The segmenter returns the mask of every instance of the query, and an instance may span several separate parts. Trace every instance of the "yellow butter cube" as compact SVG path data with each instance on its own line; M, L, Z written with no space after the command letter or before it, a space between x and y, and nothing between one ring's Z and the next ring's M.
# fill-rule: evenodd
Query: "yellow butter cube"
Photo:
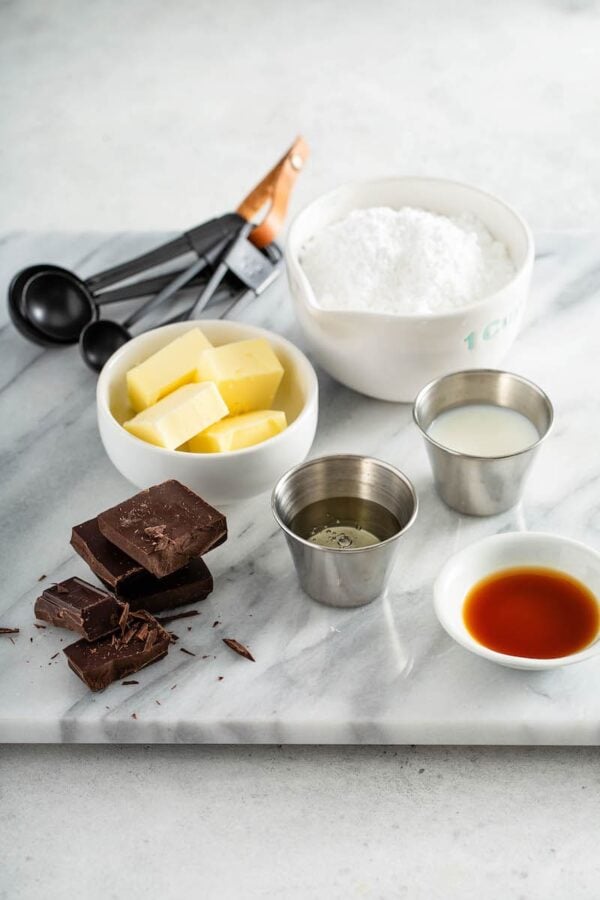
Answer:
M286 414L282 411L276 410L260 410L240 415L224 418L189 440L186 449L191 452L209 453L238 450L258 444L283 431L287 426Z
M235 342L204 351L201 355L198 365L197 376L198 381L211 381L216 384L232 416L258 410L268 409L272 404L284 373L282 366L267 340L260 338Z
M141 363L127 372L127 385L130 402L136 412L142 411L184 384L196 381L196 372L200 355L204 351L213 347L199 328L194 328L168 344Z
M182 386L158 402L139 413L132 419L124 423L124 427L132 434L150 443L169 449L175 449L192 437L226 416L228 409L214 383L206 382L199 384L191 384Z

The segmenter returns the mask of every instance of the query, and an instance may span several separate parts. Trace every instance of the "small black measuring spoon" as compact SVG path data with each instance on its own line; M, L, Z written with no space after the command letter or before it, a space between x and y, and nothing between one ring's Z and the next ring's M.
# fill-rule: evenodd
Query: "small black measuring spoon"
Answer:
M167 300L179 290L187 285L205 269L213 266L231 242L231 238L222 241L193 262L187 269L172 274L171 280L156 295L151 297L137 309L122 323L106 319L101 319L90 322L83 328L79 340L80 351L86 365L98 373L110 356L133 337L129 329L154 308Z
M134 285L113 292L99 293L102 289L131 277L147 269L156 267L192 250L200 258L214 245L232 238L244 222L240 215L231 213L209 221L185 233L180 237L134 259L106 270L84 281L65 268L47 264L29 266L15 276L10 285L8 295L9 314L14 325L25 338L43 346L57 346L75 343L86 325L98 319L99 306L141 295L133 293ZM141 297L147 288L143 284Z
M240 304L251 295L257 296L265 290L279 274L282 264L282 253L275 243L259 251L245 240L253 227L252 223L243 226L237 237L229 246L219 264L197 298L188 309L163 321L161 326L189 320L202 311L216 293L226 274L231 271L243 285L244 290L236 296L219 317L225 318ZM112 354L132 338L128 328L149 310L150 304L143 304L147 309L139 309L123 325L107 320L101 320L89 324L82 333L80 340L80 348L84 361L93 370L99 373ZM186 272L193 274L194 265ZM181 280L181 274L173 283ZM152 307L156 298L152 298Z

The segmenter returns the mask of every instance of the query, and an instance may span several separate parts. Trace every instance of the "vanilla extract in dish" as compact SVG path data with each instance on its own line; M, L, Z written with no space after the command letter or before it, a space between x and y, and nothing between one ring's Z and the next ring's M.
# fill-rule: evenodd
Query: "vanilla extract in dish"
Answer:
M493 404L481 403L473 403L454 407L443 411L435 418L427 430L428 436L441 445L451 450L468 455L486 457L499 457L524 451L541 439L537 428L526 416L514 409Z
M308 505L295 515L290 524L291 530L300 537L322 547L339 550L359 549L377 544L391 537L402 529L397 518L383 506L373 501L355 497L336 497L322 499Z
M599 606L594 594L581 582L562 571L539 567L518 567L495 572L474 585L466 596L463 607L463 619L465 626L473 638L487 648L500 653L520 657L538 659L560 658L584 650L597 636L600 623Z

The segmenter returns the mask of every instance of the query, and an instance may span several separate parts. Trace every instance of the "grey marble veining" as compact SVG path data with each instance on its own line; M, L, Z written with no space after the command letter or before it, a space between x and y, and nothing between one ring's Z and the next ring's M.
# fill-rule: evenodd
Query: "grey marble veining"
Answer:
M68 632L35 629L32 608L42 573L49 582L89 571L69 546L70 526L133 492L105 457L95 426L94 377L81 363L76 348L48 352L23 342L0 309L0 442L3 500L0 540L3 580L0 602L0 624L22 629L14 640L0 639L0 741L455 743L596 744L600 742L599 660L545 673L525 673L497 667L457 647L436 623L431 602L431 584L442 561L457 549L488 534L519 528L554 532L600 545L600 484L597 449L600 436L598 355L600 267L597 234L553 234L540 235L533 289L526 324L505 365L539 382L552 398L556 411L556 429L538 458L521 508L489 520L468 519L446 509L434 492L424 452L406 406L373 401L341 387L320 372L321 415L313 454L346 451L374 454L397 465L415 482L421 505L418 521L408 534L387 597L368 607L348 612L318 606L299 592L284 542L271 518L268 494L227 510L231 538L206 559L217 581L213 595L199 606L201 616L173 624L181 639L164 660L137 675L138 687L116 684L93 696L69 670L60 651L72 638ZM14 235L0 236L0 291L3 297L11 274L27 263L45 260L71 266L84 276L158 242L160 234ZM244 309L243 318L298 339L283 278L259 302ZM234 655L221 642L226 635L248 644L257 659L254 665ZM179 652L181 645L196 654L195 659Z

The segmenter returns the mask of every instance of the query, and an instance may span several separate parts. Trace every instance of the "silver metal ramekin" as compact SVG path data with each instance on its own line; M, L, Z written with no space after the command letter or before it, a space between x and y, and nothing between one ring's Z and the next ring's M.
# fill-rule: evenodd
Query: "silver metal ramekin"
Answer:
M314 599L335 607L357 607L371 602L383 592L388 582L400 543L400 539L414 522L418 508L417 496L409 479L391 465L373 458L353 455L332 455L312 460L289 470L275 486L272 496L272 510L276 521L284 532L302 588ZM337 497L358 497L376 502L393 514L400 524L400 529L390 537L372 546L342 550L320 546L296 534L290 526L297 514L311 503Z
M488 516L500 513L516 505L521 498L526 478L539 448L549 433L553 422L553 407L547 395L535 384L519 375L499 370L487 369L475 369L452 373L430 382L418 393L413 410L414 420L424 437L438 493L448 506L462 513L478 516ZM441 413L452 408L473 403L488 403L510 408L523 414L535 425L540 436L536 442L523 450L511 454L495 457L470 455L452 450L436 442L427 433L434 419Z

